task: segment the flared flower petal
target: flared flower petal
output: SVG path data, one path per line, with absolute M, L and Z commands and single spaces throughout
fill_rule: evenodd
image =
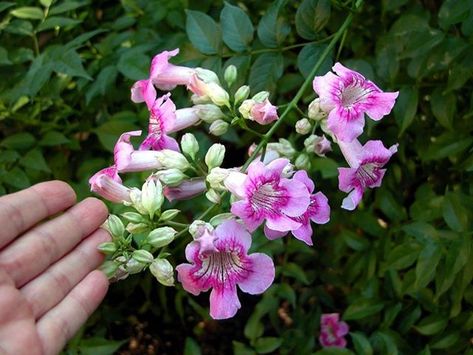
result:
M 320 327 L 320 332 L 319 341 L 323 347 L 337 347 L 342 348 L 346 347 L 346 341 L 344 337 L 349 331 L 349 327 L 347 323 L 339 320 L 339 313 L 333 313 L 331 314 L 324 314 L 321 316 Z
M 92 191 L 98 194 L 109 201 L 121 203 L 125 201 L 130 203 L 130 189 L 122 184 L 122 181 L 118 174 L 117 168 L 113 166 L 101 170 L 92 176 L 89 180 L 90 187 Z

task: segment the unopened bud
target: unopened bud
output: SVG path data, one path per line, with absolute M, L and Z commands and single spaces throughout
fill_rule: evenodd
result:
M 249 118 L 251 114 L 251 110 L 256 103 L 256 101 L 252 99 L 247 99 L 249 100 L 244 100 L 238 109 L 243 118 L 247 119 Z
M 164 184 L 168 186 L 176 186 L 180 184 L 183 180 L 187 178 L 187 177 L 181 170 L 177 169 L 165 169 L 167 170 L 162 170 L 157 172 L 156 174 L 159 178 L 160 181 Z
M 228 92 L 224 90 L 221 86 L 215 83 L 209 83 L 208 86 L 208 90 L 207 94 L 208 96 L 215 105 L 220 106 L 229 106 L 229 96 Z
M 200 238 L 200 237 L 206 230 L 210 232 L 214 229 L 212 225 L 202 220 L 195 220 L 189 227 L 189 233 L 193 236 L 194 240 Z
M 327 113 L 321 109 L 320 104 L 320 99 L 318 98 L 314 100 L 309 104 L 308 113 L 308 117 L 313 120 L 317 121 L 321 121 L 327 117 Z
M 164 197 L 163 193 L 162 186 L 159 180 L 155 178 L 148 178 L 142 187 L 141 196 L 141 205 L 147 212 L 151 218 L 161 207 L 164 201 Z
M 147 242 L 154 247 L 157 248 L 163 247 L 167 245 L 173 241 L 177 231 L 170 227 L 159 227 L 161 228 L 157 228 L 150 232 L 147 238 Z
M 192 160 L 195 160 L 196 155 L 199 150 L 199 145 L 197 140 L 194 135 L 190 133 L 187 133 L 182 136 L 181 141 L 181 148 L 183 153 L 186 154 L 191 157 Z
M 234 83 L 237 77 L 237 69 L 235 65 L 229 65 L 225 70 L 224 74 L 224 78 L 226 82 L 229 87 Z
M 173 267 L 167 259 L 158 258 L 153 261 L 149 267 L 150 272 L 155 276 L 158 281 L 165 286 L 173 286 L 174 282 Z
M 171 220 L 179 214 L 180 210 L 176 209 L 172 209 L 162 212 L 162 213 L 160 217 L 161 222 L 162 221 L 166 221 Z
M 319 156 L 324 157 L 326 153 L 332 151 L 331 144 L 331 142 L 323 135 L 324 136 L 311 135 L 304 141 L 304 145 L 308 153 L 314 153 L 318 155 Z
M 301 169 L 306 170 L 310 169 L 310 167 L 311 165 L 309 156 L 307 154 L 303 153 L 304 154 L 301 154 L 296 158 L 295 165 L 297 169 Z
M 308 134 L 311 130 L 311 125 L 308 119 L 304 118 L 302 119 L 297 121 L 295 127 L 296 132 L 302 135 L 304 135 Z
M 119 265 L 114 261 L 110 260 L 106 261 L 99 267 L 99 270 L 103 272 L 109 279 L 113 277 L 118 269 Z
M 234 96 L 235 100 L 235 105 L 237 105 L 241 102 L 245 100 L 249 97 L 250 91 L 250 87 L 246 85 L 242 86 L 236 91 L 236 92 Z
M 288 163 L 284 168 L 281 175 L 285 178 L 291 178 L 294 174 L 295 173 L 294 169 L 294 165 L 290 163 Z
M 144 222 L 144 219 L 142 215 L 138 213 L 134 212 L 126 212 L 120 215 L 122 216 L 122 217 L 131 222 L 135 223 L 139 223 Z
M 200 79 L 206 83 L 219 83 L 219 81 L 218 77 L 216 73 L 210 70 L 198 67 L 199 68 L 195 68 L 195 71 Z
M 271 145 L 271 148 L 275 150 L 282 156 L 286 157 L 290 159 L 295 155 L 296 151 L 292 145 L 287 139 L 281 138 L 280 138 L 278 143 L 276 143 L 273 145 Z
M 213 189 L 218 189 L 223 187 L 222 185 L 223 181 L 227 178 L 230 172 L 228 169 L 224 169 L 217 167 L 213 168 L 212 168 L 206 178 L 207 181 Z
M 126 229 L 129 233 L 134 234 L 139 234 L 145 232 L 149 230 L 149 226 L 147 224 L 143 223 L 128 223 L 128 226 L 127 224 Z
M 106 226 L 111 235 L 113 239 L 119 239 L 123 237 L 124 231 L 125 230 L 124 225 L 120 218 L 116 215 L 110 214 L 107 220 L 107 222 Z
M 209 133 L 216 136 L 220 136 L 224 134 L 228 131 L 229 125 L 228 123 L 222 120 L 216 120 L 210 125 L 209 129 Z
M 99 251 L 107 255 L 115 253 L 115 252 L 117 249 L 117 248 L 114 242 L 103 242 L 105 243 L 101 243 L 97 248 Z
M 216 190 L 212 189 L 209 189 L 206 193 L 205 195 L 207 199 L 211 202 L 215 204 L 219 204 L 221 202 L 221 198 L 219 194 Z
M 154 258 L 152 254 L 149 251 L 142 249 L 138 250 L 135 250 L 132 255 L 132 258 L 140 263 L 147 264 L 153 262 Z
M 225 116 L 224 114 L 219 107 L 213 104 L 199 104 L 194 106 L 194 107 L 197 111 L 196 112 L 200 119 L 207 123 L 211 123 L 215 121 L 224 117 Z
M 252 100 L 256 101 L 257 103 L 261 103 L 265 101 L 265 100 L 269 98 L 270 93 L 266 91 L 263 91 L 259 92 L 252 97 Z
M 156 152 L 157 154 L 158 161 L 162 164 L 164 168 L 169 169 L 175 168 L 183 171 L 189 168 L 191 166 L 187 160 L 184 155 L 178 152 L 168 149 L 164 149 Z
M 215 227 L 227 220 L 233 219 L 236 217 L 231 213 L 221 213 L 211 218 L 209 222 L 211 225 Z
M 208 151 L 205 157 L 205 162 L 209 170 L 209 171 L 216 167 L 219 167 L 222 163 L 224 159 L 225 153 L 225 148 L 226 147 L 221 144 L 217 143 L 211 146 Z

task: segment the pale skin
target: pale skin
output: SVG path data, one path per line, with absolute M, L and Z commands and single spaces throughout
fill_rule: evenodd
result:
M 110 239 L 109 233 L 99 227 L 106 219 L 108 214 L 106 206 L 100 201 L 94 198 L 88 198 L 76 204 L 76 194 L 69 185 L 60 181 L 52 181 L 38 184 L 20 192 L 0 197 L 0 354 L 31 355 L 44 355 L 57 354 L 97 307 L 104 297 L 108 288 L 108 281 L 105 275 L 96 269 L 103 262 L 103 255 L 96 250 L 97 245 Z

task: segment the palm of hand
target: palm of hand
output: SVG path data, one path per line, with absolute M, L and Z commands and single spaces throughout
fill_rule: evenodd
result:
M 39 354 L 56 354 L 74 334 L 98 305 L 107 291 L 108 282 L 104 274 L 94 270 L 101 262 L 103 257 L 95 248 L 100 243 L 110 239 L 108 233 L 98 228 L 107 217 L 106 207 L 98 199 L 87 199 L 71 208 L 75 201 L 75 195 L 72 189 L 65 183 L 54 181 L 36 185 L 26 190 L 0 198 L 0 354 L 30 355 Z M 66 209 L 70 208 L 61 215 L 37 225 L 42 220 Z

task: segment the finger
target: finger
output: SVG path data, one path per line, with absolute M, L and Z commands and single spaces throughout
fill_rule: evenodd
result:
M 105 275 L 101 272 L 96 270 L 87 275 L 59 304 L 44 315 L 37 323 L 38 334 L 43 345 L 44 355 L 57 354 L 63 347 L 66 343 L 77 331 L 98 306 L 106 294 L 108 287 L 108 281 Z
M 3 267 L 14 281 L 17 287 L 21 287 L 36 276 L 42 272 L 50 265 L 67 253 L 84 238 L 93 232 L 104 222 L 107 217 L 108 213 L 106 206 L 100 200 L 93 198 L 88 198 L 71 208 L 61 215 L 32 229 L 22 237 L 15 241 L 7 248 L 0 252 L 0 267 Z
M 64 182 L 60 181 L 51 181 L 40 183 L 20 192 L 4 196 L 0 198 L 0 223 L 2 227 L 0 231 L 0 249 L 6 245 L 17 236 L 37 223 L 47 217 L 63 210 L 73 205 L 76 200 L 76 195 L 72 188 Z
M 97 250 L 98 245 L 111 239 L 109 233 L 101 229 L 95 232 L 83 241 L 67 255 L 53 265 L 42 274 L 25 285 L 21 290 L 22 294 L 31 305 L 35 320 L 40 317 L 57 304 L 88 274 L 102 263 L 104 255 Z

